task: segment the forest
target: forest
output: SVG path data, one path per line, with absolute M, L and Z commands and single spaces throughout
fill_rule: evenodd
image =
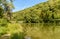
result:
M 17 21 L 24 21 L 26 23 L 39 23 L 43 22 L 46 23 L 54 21 L 52 22 L 56 21 L 59 22 L 60 20 L 59 21 L 60 17 L 60 12 L 59 14 L 60 10 L 60 1 L 59 0 L 55 1 L 56 0 L 52 1 L 54 0 L 50 1 L 49 1 L 41 3 L 29 8 L 25 9 L 21 11 L 15 12 L 14 15 L 14 19 Z
M 24 9 L 25 10 L 21 10 L 14 12 L 13 13 L 13 9 L 15 9 L 14 4 L 13 5 L 14 0 L 0 0 L 0 39 L 60 39 L 60 0 L 48 0 L 45 2 L 40 3 L 28 8 Z

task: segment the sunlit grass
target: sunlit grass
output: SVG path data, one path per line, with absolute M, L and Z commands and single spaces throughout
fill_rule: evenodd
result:
M 9 33 L 21 32 L 23 32 L 23 27 L 21 25 L 17 23 L 12 23 L 14 24 L 10 23 L 9 23 L 7 28 Z

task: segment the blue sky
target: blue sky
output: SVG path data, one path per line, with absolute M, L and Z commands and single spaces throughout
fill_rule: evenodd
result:
M 47 1 L 45 0 L 15 0 L 14 3 L 15 9 L 12 11 L 17 11 L 22 10 L 29 7 L 34 6 L 36 4 Z

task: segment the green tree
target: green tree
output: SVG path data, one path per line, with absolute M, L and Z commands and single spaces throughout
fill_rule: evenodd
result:
M 4 17 L 3 16 L 3 9 L 0 5 L 0 18 Z
M 7 14 L 7 19 L 9 19 L 10 21 L 11 17 L 11 12 L 14 7 L 13 4 L 13 0 L 0 0 L 0 4 L 3 8 L 4 11 L 3 12 Z

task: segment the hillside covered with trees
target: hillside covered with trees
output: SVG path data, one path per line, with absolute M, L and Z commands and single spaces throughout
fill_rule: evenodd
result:
M 52 19 L 60 19 L 60 0 L 49 0 L 49 1 L 38 4 L 37 4 L 34 6 L 20 11 L 14 13 L 14 19 L 17 21 L 23 21 L 27 23 L 37 23 L 46 22 L 44 23 L 54 21 L 56 21 Z

